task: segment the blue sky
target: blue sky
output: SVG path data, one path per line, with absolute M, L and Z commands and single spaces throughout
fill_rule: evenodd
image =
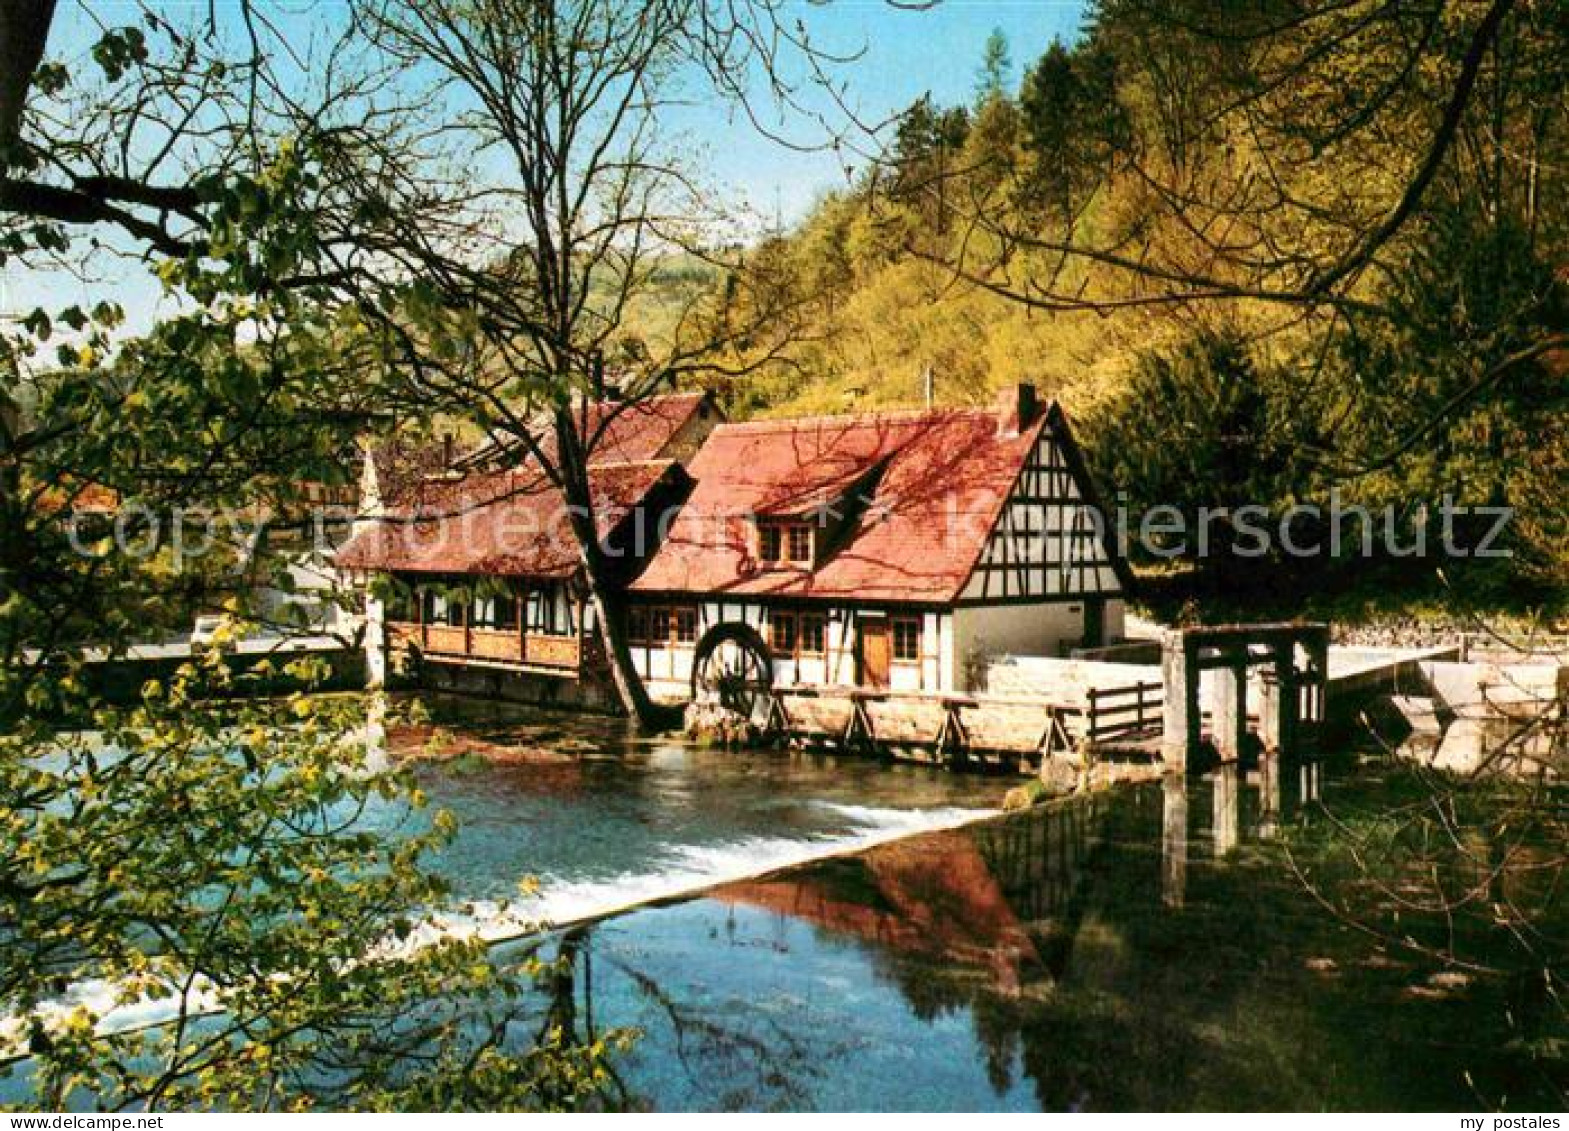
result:
M 908 10 L 880 0 L 837 0 L 824 4 L 801 1 L 793 13 L 804 21 L 814 41 L 834 51 L 862 53 L 835 73 L 847 86 L 846 102 L 866 121 L 883 121 L 929 90 L 941 105 L 971 101 L 985 41 L 995 27 L 1009 39 L 1014 83 L 1055 38 L 1074 39 L 1083 18 L 1084 0 L 944 0 L 929 10 Z M 829 151 L 801 153 L 772 142 L 722 104 L 704 103 L 681 114 L 680 130 L 702 144 L 708 178 L 720 188 L 770 221 L 777 215 L 787 224 L 801 217 L 822 193 L 845 184 L 844 159 Z M 158 287 L 137 264 L 105 256 L 88 284 L 61 275 L 13 271 L 5 281 L 4 306 L 16 312 L 40 305 L 56 308 L 111 297 L 126 305 L 131 331 L 145 329 L 161 309 Z M 85 45 L 96 34 L 81 0 L 63 0 L 51 40 L 50 56 L 82 64 Z M 297 25 L 303 37 L 312 21 L 333 18 L 333 0 L 295 0 L 283 26 Z M 138 9 L 126 0 L 87 0 L 98 19 L 110 24 L 135 22 Z M 154 5 L 177 22 L 204 16 L 208 0 L 182 0 Z
M 971 101 L 985 42 L 993 29 L 1001 29 L 1009 41 L 1014 83 L 1057 37 L 1069 42 L 1076 36 L 1086 5 L 1080 0 L 945 0 L 930 10 L 909 10 L 876 0 L 842 0 L 825 5 L 800 4 L 800 11 L 815 41 L 834 51 L 863 51 L 860 57 L 837 72 L 849 85 L 847 101 L 865 121 L 882 120 L 904 108 L 928 90 L 940 105 Z M 768 141 L 745 123 L 731 123 L 723 111 L 715 109 L 710 125 L 719 141 L 714 147 L 714 174 L 772 216 L 777 205 L 787 223 L 800 217 L 823 191 L 845 184 L 840 159 L 828 152 L 800 154 Z

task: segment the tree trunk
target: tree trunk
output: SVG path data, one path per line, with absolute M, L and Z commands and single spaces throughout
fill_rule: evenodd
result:
M 596 615 L 596 621 L 617 692 L 623 707 L 643 730 L 655 729 L 658 713 L 635 667 L 626 636 L 624 610 L 625 602 L 621 595 L 585 567 L 585 578 Z
M 561 410 L 556 413 L 555 426 L 562 489 L 583 572 L 612 679 L 623 709 L 644 730 L 653 730 L 659 715 L 634 665 L 625 632 L 624 599 L 610 582 L 608 565 L 599 542 L 585 454 L 570 410 Z
M 29 87 L 35 71 L 42 58 L 53 19 L 56 0 L 0 0 L 0 158 L 17 137 Z M 3 175 L 4 160 L 0 160 L 0 175 Z

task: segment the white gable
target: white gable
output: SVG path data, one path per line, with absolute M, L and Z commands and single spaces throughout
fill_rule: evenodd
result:
M 963 600 L 1096 596 L 1115 597 L 1123 594 L 1096 517 L 1050 428 L 1044 430 L 1028 464 L 1020 475 L 981 556 L 962 593 Z

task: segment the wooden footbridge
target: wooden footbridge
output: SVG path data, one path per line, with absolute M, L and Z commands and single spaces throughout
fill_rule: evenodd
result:
M 1185 628 L 1165 634 L 1160 669 L 1139 665 L 1100 665 L 1096 682 L 1075 686 L 1066 678 L 1056 693 L 1017 695 L 887 691 L 853 687 L 781 686 L 766 689 L 766 735 L 778 741 L 961 767 L 1038 771 L 1053 757 L 1082 765 L 1086 743 L 1102 754 L 1162 757 L 1169 769 L 1181 772 L 1200 757 L 1200 747 L 1207 739 L 1222 762 L 1235 762 L 1251 729 L 1263 747 L 1289 754 L 1311 745 L 1324 718 L 1330 674 L 1327 624 L 1293 622 Z M 1249 709 L 1248 670 L 1262 668 L 1256 709 Z M 1207 705 L 1200 694 L 1200 676 L 1207 671 L 1215 677 Z M 1393 652 L 1371 665 L 1382 671 L 1407 659 Z
M 797 745 L 825 746 L 854 752 L 955 766 L 1036 771 L 1049 756 L 1074 756 L 1085 739 L 1100 745 L 1158 745 L 1163 713 L 1163 689 L 1159 679 L 1112 687 L 1089 688 L 1081 701 L 1059 701 L 1038 697 L 907 692 L 836 687 L 782 686 L 771 689 L 766 730 L 770 737 Z

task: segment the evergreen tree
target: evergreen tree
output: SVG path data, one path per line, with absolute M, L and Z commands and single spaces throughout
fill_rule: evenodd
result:
M 985 42 L 981 64 L 977 72 L 976 93 L 976 102 L 979 107 L 994 98 L 1006 97 L 1011 84 L 1012 62 L 1008 41 L 1001 28 L 994 28 Z

